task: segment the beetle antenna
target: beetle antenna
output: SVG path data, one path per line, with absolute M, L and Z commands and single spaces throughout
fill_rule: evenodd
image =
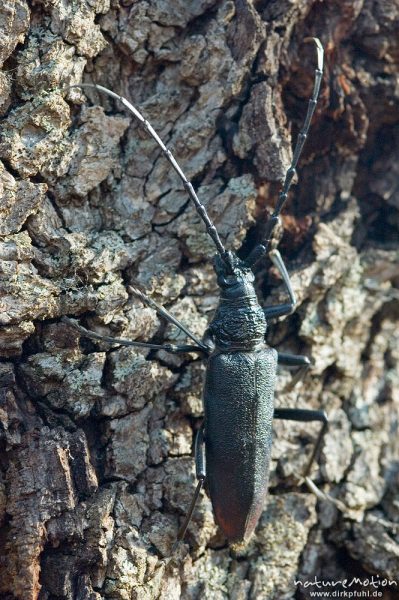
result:
M 261 258 L 267 253 L 274 229 L 279 222 L 279 216 L 286 201 L 291 184 L 296 172 L 296 168 L 304 146 L 318 99 L 321 81 L 323 73 L 323 60 L 324 52 L 323 47 L 319 39 L 314 37 L 306 37 L 304 42 L 314 41 L 316 45 L 317 55 L 317 67 L 315 70 L 315 75 L 313 92 L 308 104 L 307 112 L 304 123 L 297 139 L 291 164 L 286 173 L 284 183 L 281 191 L 279 195 L 275 210 L 267 223 L 263 242 L 255 247 L 245 261 L 247 265 L 251 267 Z
M 156 142 L 171 165 L 182 181 L 184 187 L 193 203 L 198 214 L 205 224 L 207 232 L 213 241 L 221 257 L 228 267 L 232 270 L 232 264 L 230 254 L 227 252 L 222 243 L 216 228 L 209 216 L 204 205 L 200 202 L 192 184 L 187 178 L 171 152 L 165 145 L 157 133 L 151 125 L 135 107 L 125 98 L 105 87 L 98 84 L 86 83 L 69 85 L 63 89 L 76 88 L 94 88 L 120 101 L 133 115 L 146 131 Z

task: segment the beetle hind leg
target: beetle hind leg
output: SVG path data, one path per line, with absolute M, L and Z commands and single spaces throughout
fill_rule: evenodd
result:
M 183 540 L 194 511 L 198 498 L 205 481 L 206 477 L 205 447 L 204 432 L 204 427 L 203 424 L 197 433 L 195 443 L 195 455 L 196 477 L 198 482 L 189 508 L 185 519 L 178 532 L 177 538 L 172 551 L 175 550 L 179 542 Z

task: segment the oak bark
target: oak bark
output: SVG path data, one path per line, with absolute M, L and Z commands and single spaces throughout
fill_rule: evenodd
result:
M 0 109 L 2 118 L 0 144 L 0 327 L 0 597 L 8 600 L 63 599 L 270 599 L 308 598 L 309 590 L 294 582 L 378 577 L 398 581 L 382 589 L 385 599 L 399 597 L 399 477 L 398 461 L 399 365 L 398 287 L 399 167 L 399 5 L 397 0 L 292 0 L 274 1 L 164 0 L 122 1 L 5 0 L 0 7 Z M 312 356 L 310 375 L 291 392 L 284 391 L 291 374 L 280 372 L 275 405 L 326 409 L 332 422 L 313 476 L 320 487 L 347 505 L 344 515 L 328 502 L 319 502 L 298 484 L 319 426 L 276 422 L 270 494 L 254 537 L 239 558 L 232 556 L 213 519 L 209 497 L 202 495 L 184 544 L 173 558 L 170 550 L 194 489 L 193 437 L 201 422 L 204 365 L 194 356 L 179 357 L 115 347 L 85 339 L 59 320 L 68 314 L 95 331 L 132 339 L 181 342 L 184 338 L 129 293 L 129 285 L 138 284 L 201 337 L 218 299 L 211 259 L 214 249 L 181 184 L 156 145 L 118 104 L 96 93 L 62 88 L 82 81 L 103 84 L 137 104 L 174 153 L 213 218 L 224 243 L 244 255 L 258 242 L 275 201 L 312 89 L 315 64 L 314 48 L 302 40 L 317 35 L 325 46 L 325 70 L 319 102 L 280 233 L 279 248 L 286 261 L 298 299 L 296 315 L 269 326 L 268 342 L 279 350 Z M 257 269 L 258 295 L 265 306 L 285 297 L 281 281 L 266 259 Z

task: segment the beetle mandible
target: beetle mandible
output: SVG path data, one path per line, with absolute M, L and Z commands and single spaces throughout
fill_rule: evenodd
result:
M 170 151 L 164 144 L 150 124 L 129 101 L 108 89 L 96 84 L 82 84 L 68 87 L 93 87 L 122 102 L 157 143 L 180 178 L 217 249 L 214 267 L 221 296 L 215 314 L 201 340 L 164 308 L 135 288 L 129 290 L 161 316 L 181 330 L 193 341 L 194 345 L 157 344 L 113 338 L 90 331 L 64 316 L 63 321 L 75 327 L 85 336 L 117 344 L 152 349 L 162 349 L 172 353 L 196 352 L 205 357 L 207 361 L 203 398 L 205 418 L 195 440 L 195 457 L 197 485 L 187 516 L 178 533 L 178 541 L 183 538 L 202 487 L 207 482 L 216 521 L 231 545 L 238 547 L 246 543 L 254 530 L 263 508 L 268 482 L 271 450 L 273 418 L 306 422 L 319 421 L 322 425 L 304 475 L 305 480 L 314 492 L 315 488 L 308 476 L 321 444 L 328 422 L 325 412 L 321 410 L 274 408 L 274 393 L 277 365 L 299 367 L 292 381 L 293 386 L 309 367 L 310 361 L 304 356 L 279 353 L 264 342 L 268 320 L 291 314 L 295 309 L 296 299 L 286 267 L 278 250 L 269 248 L 282 209 L 285 203 L 307 135 L 317 102 L 323 70 L 323 48 L 318 38 L 305 38 L 316 43 L 317 59 L 313 92 L 309 102 L 306 117 L 296 143 L 291 164 L 288 170 L 274 211 L 267 223 L 264 241 L 253 249 L 245 260 L 226 250 L 215 227 L 186 177 Z M 253 266 L 267 253 L 281 275 L 289 298 L 289 302 L 263 308 L 259 304 L 254 287 Z

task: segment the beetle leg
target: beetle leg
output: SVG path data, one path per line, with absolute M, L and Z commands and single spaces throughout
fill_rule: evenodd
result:
M 274 265 L 278 270 L 283 280 L 291 302 L 263 308 L 266 320 L 277 318 L 281 316 L 292 314 L 295 310 L 297 301 L 296 296 L 293 290 L 289 275 L 280 253 L 276 248 L 269 253 L 270 258 Z
M 322 410 L 301 409 L 289 408 L 276 408 L 274 412 L 274 418 L 303 422 L 319 421 L 323 423 L 318 436 L 313 450 L 304 473 L 303 477 L 309 489 L 319 497 L 324 499 L 329 498 L 322 492 L 321 492 L 309 477 L 313 465 L 319 454 L 325 433 L 326 433 L 328 426 L 328 418 L 326 413 Z
M 328 428 L 328 418 L 326 413 L 322 410 L 280 408 L 276 408 L 274 412 L 274 418 L 304 422 L 319 421 L 323 423 L 315 443 L 314 448 L 304 472 L 303 478 L 309 490 L 321 500 L 327 501 L 333 504 L 344 514 L 350 514 L 350 509 L 344 503 L 319 489 L 310 477 L 311 470 L 319 454 L 324 436 Z
M 196 475 L 198 482 L 188 512 L 184 521 L 178 532 L 177 539 L 175 545 L 183 539 L 193 514 L 198 498 L 206 477 L 205 449 L 204 436 L 204 428 L 203 424 L 197 433 L 195 443 L 195 455 Z
M 164 344 L 155 344 L 147 342 L 133 341 L 99 334 L 83 327 L 74 320 L 64 316 L 61 319 L 62 322 L 74 328 L 84 336 L 93 339 L 106 342 L 113 345 L 134 347 L 151 349 L 156 350 L 164 350 L 171 353 L 179 353 L 190 352 L 207 353 L 203 346 L 182 345 Z
M 300 422 L 306 422 L 319 421 L 323 423 L 307 466 L 304 473 L 305 480 L 311 471 L 313 464 L 319 453 L 323 439 L 328 427 L 328 417 L 324 410 L 319 410 L 287 408 L 276 408 L 274 412 L 274 418 L 297 421 Z
M 205 345 L 208 349 L 208 353 L 211 354 L 215 348 L 215 344 L 214 337 L 212 331 L 208 326 L 204 333 L 202 340 L 204 346 Z
M 299 367 L 297 371 L 294 375 L 291 381 L 287 386 L 286 391 L 291 391 L 296 384 L 301 380 L 302 380 L 309 368 L 311 363 L 309 358 L 305 356 L 301 355 L 295 355 L 283 353 L 278 353 L 278 364 L 280 364 L 289 367 Z
M 319 453 L 323 439 L 328 427 L 328 418 L 326 413 L 322 410 L 301 409 L 291 408 L 276 408 L 274 412 L 274 418 L 297 421 L 300 422 L 306 422 L 319 421 L 323 423 L 308 464 L 305 470 L 304 477 L 308 477 L 314 462 Z

